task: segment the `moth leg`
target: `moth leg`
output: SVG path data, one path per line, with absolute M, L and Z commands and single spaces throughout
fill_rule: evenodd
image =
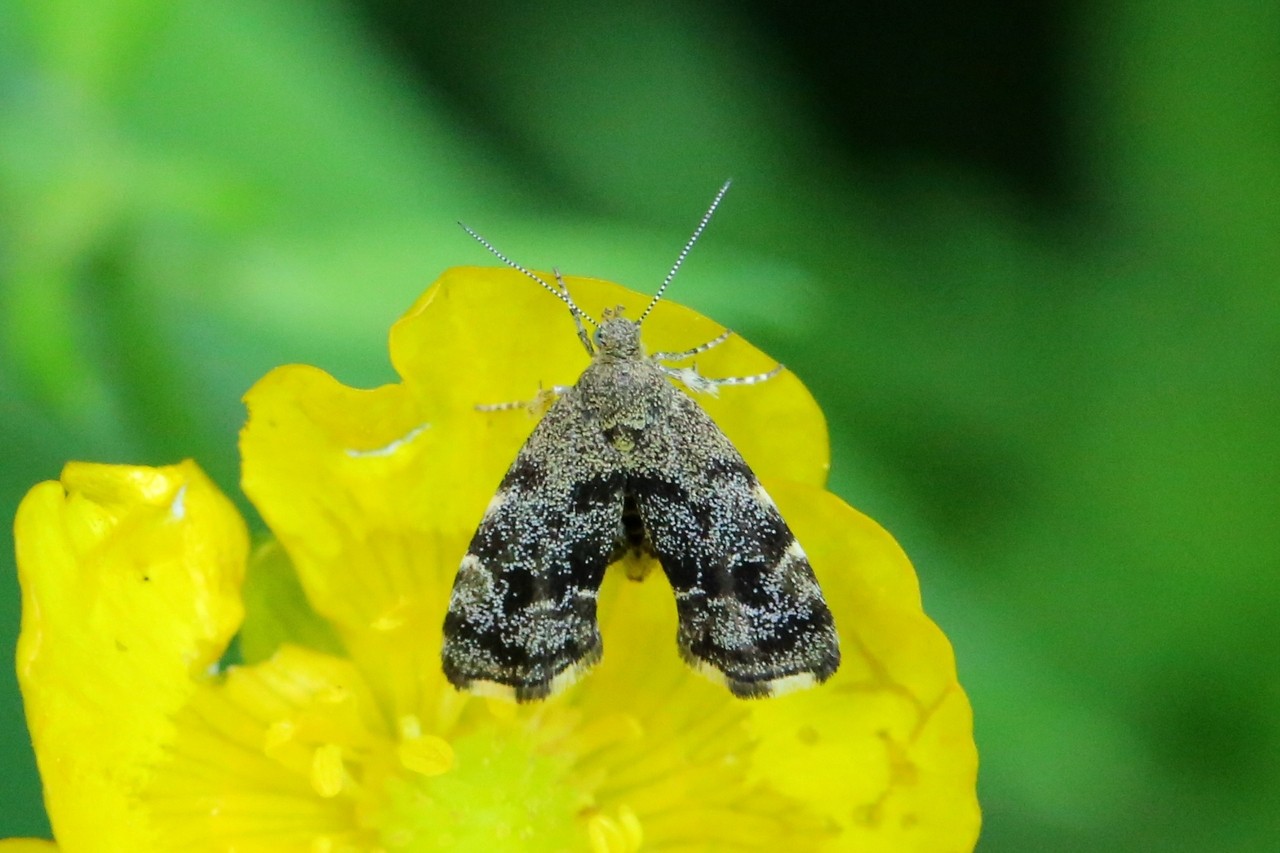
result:
M 576 309 L 576 305 L 569 297 L 568 287 L 559 270 L 555 268 L 553 273 L 558 286 L 568 300 L 579 339 L 589 354 L 594 354 L 594 348 L 591 342 L 590 337 L 582 322 L 582 316 L 580 311 Z
M 685 351 L 675 352 L 657 352 L 652 354 L 651 358 L 660 361 L 679 361 L 687 359 L 707 351 L 725 342 L 733 333 L 729 330 L 725 330 L 721 335 L 705 343 Z
M 548 389 L 540 386 L 538 391 L 532 399 L 528 400 L 475 405 L 476 411 L 485 412 L 496 412 L 523 409 L 533 416 L 544 414 L 555 400 L 573 386 L 555 385 Z
M 720 387 L 725 386 L 750 385 L 766 381 L 777 375 L 784 369 L 782 364 L 778 364 L 771 370 L 753 375 L 737 377 L 709 378 L 698 372 L 696 365 L 680 368 L 659 365 L 660 369 L 667 375 L 678 380 L 695 393 L 706 393 L 717 397 Z

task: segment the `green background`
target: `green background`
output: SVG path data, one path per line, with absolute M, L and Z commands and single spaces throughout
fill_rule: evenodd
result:
M 70 458 L 160 464 L 191 455 L 235 494 L 241 393 L 274 364 L 306 361 L 366 387 L 393 379 L 384 348 L 388 326 L 446 266 L 489 262 L 453 222 L 465 219 L 520 262 L 655 288 L 722 179 L 736 185 L 670 293 L 776 354 L 812 386 L 833 427 L 833 488 L 896 533 L 917 565 L 927 608 L 952 639 L 976 715 L 985 851 L 1270 850 L 1280 835 L 1280 680 L 1276 679 L 1280 508 L 1280 3 L 1133 0 L 1083 5 L 823 6 L 482 2 L 462 10 L 401 2 L 14 0 L 0 8 L 0 507 L 9 516 L 25 490 Z M 12 668 L 0 672 L 0 836 L 48 832 Z M 0 638 L 10 661 L 20 613 L 10 540 L 0 555 Z

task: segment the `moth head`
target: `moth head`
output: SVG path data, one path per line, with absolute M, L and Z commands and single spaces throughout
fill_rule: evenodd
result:
M 602 321 L 596 328 L 592 337 L 596 351 L 596 357 L 605 360 L 619 360 L 634 359 L 641 354 L 640 332 L 639 323 L 628 319 L 624 316 L 622 306 L 607 310 L 602 315 Z

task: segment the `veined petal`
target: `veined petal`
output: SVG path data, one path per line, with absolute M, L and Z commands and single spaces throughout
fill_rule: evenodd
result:
M 229 502 L 191 461 L 179 465 L 157 468 L 69 463 L 59 482 L 45 482 L 32 489 L 21 504 L 15 524 L 18 569 L 23 593 L 22 626 L 17 655 L 17 669 L 51 823 L 61 843 L 71 849 L 103 849 L 105 837 L 113 850 L 147 849 L 154 838 L 154 825 L 138 797 L 173 736 L 172 715 L 185 704 L 223 652 L 242 619 L 239 597 L 248 541 L 242 520 Z

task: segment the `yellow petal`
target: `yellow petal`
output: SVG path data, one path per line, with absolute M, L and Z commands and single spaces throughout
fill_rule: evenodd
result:
M 769 487 L 808 552 L 833 613 L 842 643 L 843 665 L 830 681 L 815 689 L 752 705 L 751 728 L 759 740 L 755 772 L 778 790 L 816 806 L 842 826 L 841 849 L 882 851 L 971 849 L 977 837 L 981 816 L 976 798 L 977 757 L 969 703 L 957 680 L 953 652 L 946 638 L 923 611 L 914 571 L 898 545 L 882 528 L 829 493 L 809 487 L 777 483 Z
M 0 853 L 56 853 L 58 847 L 54 842 L 40 839 L 0 839 Z
M 386 386 L 372 391 L 351 390 L 315 368 L 280 367 L 256 384 L 246 397 L 251 417 L 242 433 L 243 487 L 285 549 L 314 610 L 333 623 L 347 650 L 360 665 L 394 717 L 409 713 L 430 715 L 418 697 L 438 694 L 443 678 L 439 664 L 440 629 L 446 592 L 467 537 L 460 522 L 445 517 L 451 481 L 466 466 L 446 448 L 440 408 L 416 398 L 405 385 Z
M 146 849 L 154 829 L 136 796 L 173 735 L 172 714 L 184 705 L 222 653 L 242 618 L 238 596 L 247 550 L 247 535 L 237 512 L 192 462 L 151 468 L 71 463 L 60 481 L 36 485 L 21 503 L 15 524 L 18 569 L 24 598 L 17 661 L 27 718 L 42 777 L 49 816 L 58 839 L 70 849 L 100 849 L 105 837 L 119 849 Z

